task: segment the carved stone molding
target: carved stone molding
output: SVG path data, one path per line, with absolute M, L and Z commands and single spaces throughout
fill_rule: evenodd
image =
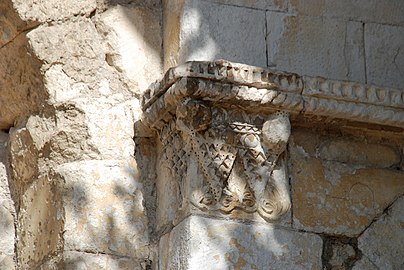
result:
M 212 62 L 191 62 L 169 70 L 163 79 L 152 85 L 145 93 L 142 104 L 144 113 L 141 121 L 142 125 L 154 130 L 158 141 L 158 167 L 165 173 L 157 180 L 171 182 L 169 190 L 175 190 L 176 202 L 172 203 L 163 199 L 160 204 L 177 213 L 172 222 L 192 212 L 240 218 L 251 218 L 260 217 L 268 221 L 278 219 L 290 209 L 289 187 L 286 164 L 286 147 L 291 131 L 291 120 L 301 117 L 311 120 L 319 117 L 328 121 L 339 120 L 393 127 L 403 133 L 404 125 L 404 93 L 398 90 L 381 88 L 354 83 L 329 80 L 319 78 L 307 77 L 222 61 Z M 164 193 L 164 189 L 160 189 L 160 193 Z

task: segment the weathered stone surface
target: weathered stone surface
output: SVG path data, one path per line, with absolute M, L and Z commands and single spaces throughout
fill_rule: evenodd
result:
M 82 252 L 72 251 L 66 251 L 64 254 L 64 269 L 69 270 L 102 270 L 106 269 L 111 270 L 115 270 L 120 269 L 125 270 L 129 269 L 138 270 L 148 269 L 145 267 L 147 263 L 135 261 L 129 258 L 124 257 L 120 257 L 107 254 L 95 254 Z
M 28 45 L 28 41 L 24 35 L 19 35 L 11 42 L 0 48 L 0 125 L 0 129 L 7 129 L 14 125 L 17 120 L 22 117 L 39 110 L 40 106 L 46 99 L 46 94 L 43 87 L 43 80 L 40 71 L 41 63 L 32 55 Z
M 249 115 L 243 111 L 231 110 L 225 110 L 197 100 L 183 101 L 172 114 L 175 118 L 162 120 L 163 125 L 157 129 L 159 144 L 157 183 L 158 201 L 158 220 L 164 225 L 172 223 L 175 225 L 191 212 L 202 214 L 216 215 L 223 218 L 245 219 L 272 222 L 277 221 L 290 210 L 289 184 L 286 169 L 285 152 L 288 139 L 290 135 L 290 123 L 288 114 L 281 111 L 266 115 L 259 119 L 253 114 Z
M 376 269 L 402 269 L 404 265 L 404 257 L 403 259 L 404 249 L 403 233 L 404 223 L 404 196 L 402 196 L 395 201 L 393 205 L 368 228 L 358 239 L 358 248 L 362 251 L 365 263 L 368 259 Z
M 14 8 L 11 0 L 3 0 L 0 4 L 0 27 L 1 31 L 0 36 L 0 48 L 4 46 L 7 43 L 12 41 L 16 36 L 20 34 L 24 31 L 34 26 L 36 24 L 33 22 L 28 22 L 21 20 L 18 14 Z
M 14 258 L 15 232 L 15 211 L 14 204 L 11 198 L 9 187 L 7 171 L 6 166 L 6 151 L 7 143 L 9 138 L 8 134 L 4 133 L 0 131 L 0 270 L 13 269 L 15 268 Z
M 368 143 L 351 141 L 340 139 L 326 141 L 319 146 L 318 153 L 319 158 L 329 161 L 334 161 L 349 164 L 358 165 L 362 165 L 367 167 L 386 168 L 399 165 L 400 161 L 400 152 L 390 146 L 378 144 L 372 144 Z
M 105 43 L 106 61 L 118 71 L 128 78 L 129 86 L 133 91 L 134 88 L 138 92 L 145 90 L 149 84 L 162 75 L 162 65 L 161 50 L 162 46 L 161 29 L 159 17 L 162 11 L 143 7 L 126 7 L 118 5 L 109 9 L 105 12 L 101 14 L 96 23 L 98 31 L 104 35 Z
M 50 21 L 61 20 L 78 15 L 90 15 L 91 12 L 95 10 L 96 6 L 96 0 L 89 0 L 67 1 L 49 0 L 45 1 L 33 0 L 12 0 L 14 7 L 18 12 L 21 18 L 26 21 L 36 21 L 45 22 Z
M 330 269 L 337 270 L 351 269 L 358 260 L 362 255 L 357 246 L 357 238 L 347 238 L 345 237 L 339 238 L 328 236 L 323 235 L 323 251 L 322 255 L 323 269 L 326 270 Z
M 402 15 L 404 11 L 404 3 L 400 0 L 381 1 L 375 0 L 359 0 L 355 1 L 347 0 L 333 1 L 335 0 L 312 0 L 308 1 L 290 0 L 289 10 L 292 12 L 296 12 L 299 14 L 313 16 L 324 16 L 330 18 L 337 18 L 362 22 L 371 22 L 385 24 L 404 25 L 404 19 Z
M 134 161 L 85 161 L 69 163 L 61 165 L 56 170 L 65 183 L 63 195 L 65 218 L 64 246 L 65 250 L 76 250 L 106 253 L 137 258 L 145 258 L 148 254 L 148 224 L 143 204 L 142 185 L 138 181 L 138 171 Z
M 61 196 L 53 179 L 48 176 L 43 176 L 31 184 L 22 195 L 18 218 L 18 233 L 19 237 L 17 243 L 17 250 L 19 263 L 23 269 L 30 269 L 39 267 L 45 259 L 61 251 L 63 247 L 63 227 L 64 215 L 62 207 Z
M 63 65 L 62 71 L 68 77 L 76 83 L 85 83 L 91 88 L 98 89 L 95 86 L 99 84 L 99 77 L 103 70 L 101 69 L 105 60 L 105 55 L 103 52 L 102 42 L 94 25 L 90 19 L 82 19 L 77 21 L 70 21 L 63 24 L 57 24 L 49 26 L 42 25 L 26 34 L 34 51 L 38 58 L 48 64 L 56 63 Z M 81 91 L 82 96 L 90 91 L 86 89 L 88 91 Z M 47 69 L 47 65 L 43 68 Z
M 266 66 L 265 51 L 265 12 L 260 10 L 248 9 L 232 6 L 220 5 L 203 1 L 191 0 L 180 6 L 174 3 L 170 3 L 166 4 L 164 15 L 164 40 L 168 40 L 168 44 L 164 43 L 165 49 L 165 68 L 171 67 L 190 60 L 203 60 L 226 59 L 232 61 L 260 66 Z
M 353 22 L 348 22 L 336 19 L 328 19 L 321 17 L 293 16 L 282 13 L 268 11 L 267 14 L 267 31 L 268 65 L 277 69 L 291 72 L 295 72 L 305 75 L 323 76 L 329 78 L 343 80 L 351 80 L 361 82 L 365 82 L 365 70 L 363 48 L 363 28 L 361 23 Z
M 160 254 L 159 263 L 160 269 L 201 269 L 201 265 L 205 269 L 321 269 L 321 258 L 322 242 L 320 237 L 314 234 L 290 231 L 266 225 L 237 223 L 232 221 L 217 220 L 196 216 L 191 216 L 184 220 L 160 241 L 160 250 L 166 250 Z
M 258 9 L 267 10 L 271 10 L 284 11 L 287 9 L 289 0 L 283 0 L 279 1 L 275 0 L 253 0 L 255 1 L 247 0 L 208 0 L 208 1 L 213 3 L 217 3 L 242 7 Z
M 367 82 L 372 84 L 402 88 L 404 83 L 404 27 L 375 24 L 365 24 L 365 32 L 364 37 L 365 41 L 366 61 Z M 401 14 L 403 14 L 404 8 L 404 4 L 402 4 L 403 8 Z
M 133 139 L 134 133 L 134 121 L 139 117 L 138 113 L 140 105 L 137 99 L 124 100 L 121 102 L 123 98 L 118 95 L 114 95 L 107 98 L 103 97 L 95 99 L 87 99 L 73 100 L 80 111 L 84 112 L 83 126 L 82 131 L 86 130 L 88 134 L 88 143 L 101 159 L 124 159 L 133 157 L 134 153 L 134 143 Z M 70 128 L 67 125 L 65 129 Z
M 38 163 L 39 153 L 33 142 L 30 132 L 24 127 L 13 129 L 10 130 L 9 152 L 10 160 L 10 174 L 11 178 L 10 185 L 11 193 L 16 204 L 16 208 L 19 209 L 22 196 L 27 188 L 38 176 Z
M 15 269 L 15 265 L 14 256 L 9 256 L 5 255 L 0 252 L 0 270 L 11 270 Z
M 313 132 L 295 130 L 292 134 L 293 139 L 290 148 L 290 166 L 293 208 L 293 226 L 296 228 L 323 233 L 353 236 L 360 234 L 371 222 L 374 218 L 381 214 L 392 201 L 404 192 L 404 173 L 401 171 L 384 169 L 366 168 L 362 165 L 348 164 L 335 161 L 322 161 L 315 157 L 318 148 L 324 140 Z M 335 151 L 330 151 L 337 160 L 342 160 L 346 155 L 340 148 Z M 347 152 L 361 145 L 355 142 L 349 144 L 350 139 L 346 139 L 344 143 L 347 147 Z M 362 145 L 368 150 L 360 150 L 363 152 L 370 151 L 373 146 Z

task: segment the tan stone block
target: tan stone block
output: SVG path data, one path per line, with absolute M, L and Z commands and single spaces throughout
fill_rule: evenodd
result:
M 287 230 L 267 224 L 245 224 L 227 220 L 218 220 L 196 216 L 192 216 L 185 219 L 170 232 L 168 242 L 166 237 L 160 244 L 167 245 L 162 249 L 168 249 L 168 253 L 162 253 L 164 257 L 159 260 L 166 269 L 202 269 L 224 269 L 321 269 L 321 260 L 322 240 L 318 235 Z
M 25 127 L 23 128 L 12 129 L 10 133 L 9 149 L 10 165 L 10 174 L 11 178 L 10 185 L 10 190 L 12 191 L 12 195 L 16 201 L 16 207 L 19 208 L 20 198 L 24 193 L 26 189 L 38 176 L 38 162 L 39 154 L 36 148 L 31 135 L 29 131 Z
M 65 184 L 63 196 L 65 216 L 64 241 L 66 250 L 79 250 L 112 254 L 137 258 L 144 258 L 148 256 L 148 246 L 149 242 L 148 229 L 148 223 L 143 203 L 142 185 L 139 181 L 138 170 L 134 161 L 123 161 L 111 160 L 109 161 L 85 161 L 69 163 L 61 165 L 57 168 L 57 172 L 62 178 Z
M 89 0 L 67 1 L 49 0 L 45 1 L 27 0 L 12 0 L 14 7 L 18 12 L 20 17 L 27 21 L 39 21 L 43 22 L 55 20 L 60 20 L 75 16 L 76 15 L 88 15 L 95 10 L 96 6 L 96 0 Z
M 101 67 L 105 64 L 105 56 L 102 41 L 98 34 L 94 24 L 90 19 L 84 18 L 77 21 L 70 21 L 62 24 L 46 25 L 42 25 L 29 32 L 27 35 L 31 46 L 36 56 L 45 63 L 55 63 L 63 65 L 63 72 L 71 79 L 76 82 L 98 85 L 101 79 L 100 76 L 102 72 Z M 41 69 L 45 70 L 50 67 L 46 66 Z
M 106 269 L 111 270 L 117 270 L 119 269 L 126 270 L 130 269 L 137 270 L 147 269 L 143 268 L 141 263 L 126 257 L 120 257 L 107 254 L 95 254 L 82 252 L 72 251 L 66 251 L 64 254 L 64 270 L 102 270 Z
M 82 124 L 83 128 L 81 129 L 82 133 L 87 134 L 87 143 L 89 144 L 85 149 L 91 148 L 101 159 L 129 159 L 133 157 L 135 150 L 135 145 L 133 140 L 134 134 L 134 122 L 139 116 L 140 105 L 137 99 L 133 99 L 123 102 L 115 102 L 108 98 L 99 98 L 97 99 L 88 99 L 74 100 L 79 111 L 83 112 Z M 73 131 L 68 125 L 65 130 Z M 80 134 L 77 132 L 72 132 L 72 136 Z
M 386 145 L 358 142 L 347 139 L 332 139 L 324 142 L 319 146 L 318 153 L 320 159 L 331 161 L 335 161 L 350 164 L 361 165 L 379 168 L 386 168 L 391 167 L 400 163 L 400 155 L 398 150 Z
M 39 110 L 41 104 L 46 98 L 46 94 L 44 90 L 42 76 L 40 72 L 41 63 L 33 56 L 28 44 L 28 41 L 25 35 L 18 35 L 13 41 L 4 45 L 0 50 L 0 129 L 7 129 L 15 125 L 18 120 L 23 117 Z
M 290 145 L 290 168 L 292 189 L 293 221 L 293 227 L 321 233 L 340 234 L 351 236 L 357 235 L 363 231 L 376 216 L 380 215 L 389 204 L 398 196 L 404 192 L 404 173 L 400 171 L 383 169 L 367 168 L 362 168 L 348 164 L 332 161 L 324 162 L 308 155 L 303 145 L 299 145 L 295 142 Z M 309 136 L 305 140 L 310 141 Z
M 21 201 L 21 205 L 19 210 L 17 234 L 19 235 L 17 243 L 17 251 L 20 265 L 24 269 L 35 268 L 47 257 L 61 250 L 62 248 L 62 240 L 64 216 L 61 201 L 61 197 L 54 182 L 46 176 L 40 178 L 31 184 L 22 196 Z
M 132 91 L 140 92 L 145 90 L 148 86 L 162 75 L 162 48 L 161 27 L 159 18 L 161 15 L 161 10 L 142 7 L 127 7 L 118 5 L 109 9 L 98 17 L 96 22 L 98 31 L 104 34 L 105 41 L 106 61 L 118 71 L 124 74 L 131 86 Z

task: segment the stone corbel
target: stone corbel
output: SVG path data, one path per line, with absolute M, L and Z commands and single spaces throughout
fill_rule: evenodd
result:
M 168 173 L 160 181 L 169 181 L 176 189 L 176 201 L 173 211 L 185 214 L 196 212 L 238 218 L 254 218 L 258 216 L 267 221 L 277 220 L 290 209 L 290 199 L 286 160 L 287 156 L 286 148 L 291 131 L 291 122 L 301 119 L 337 123 L 364 123 L 392 128 L 402 133 L 404 125 L 403 100 L 403 93 L 394 89 L 385 89 L 347 82 L 343 82 L 307 77 L 222 61 L 214 62 L 191 62 L 169 70 L 163 79 L 152 85 L 145 93 L 142 104 L 144 113 L 140 123 L 155 132 L 158 142 L 158 170 L 163 170 Z

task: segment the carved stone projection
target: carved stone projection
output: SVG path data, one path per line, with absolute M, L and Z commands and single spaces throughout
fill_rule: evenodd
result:
M 186 207 L 188 201 L 201 210 L 220 211 L 224 213 L 231 213 L 235 208 L 249 213 L 257 212 L 266 219 L 277 219 L 289 209 L 290 205 L 285 167 L 284 154 L 290 133 L 290 124 L 288 114 L 283 112 L 277 112 L 266 117 L 250 116 L 238 112 L 210 106 L 204 101 L 185 99 L 176 108 L 176 117 L 165 127 L 160 131 L 160 138 L 163 145 L 163 159 L 172 171 L 173 177 L 179 181 L 179 189 L 181 193 L 181 208 Z M 186 173 L 191 173 L 191 179 L 187 179 Z
M 176 187 L 178 201 L 174 223 L 191 212 L 215 214 L 238 218 L 253 218 L 259 216 L 268 221 L 278 219 L 290 209 L 289 187 L 286 166 L 286 147 L 291 131 L 291 121 L 320 121 L 324 123 L 364 123 L 388 127 L 403 131 L 404 123 L 404 92 L 394 89 L 387 89 L 347 82 L 343 82 L 307 77 L 228 62 L 222 60 L 213 62 L 191 62 L 169 70 L 163 79 L 152 85 L 146 92 L 143 99 L 143 116 L 137 127 L 147 127 L 156 133 L 160 145 L 158 166 L 167 170 L 164 180 L 172 182 Z M 159 207 L 171 207 L 161 202 Z

